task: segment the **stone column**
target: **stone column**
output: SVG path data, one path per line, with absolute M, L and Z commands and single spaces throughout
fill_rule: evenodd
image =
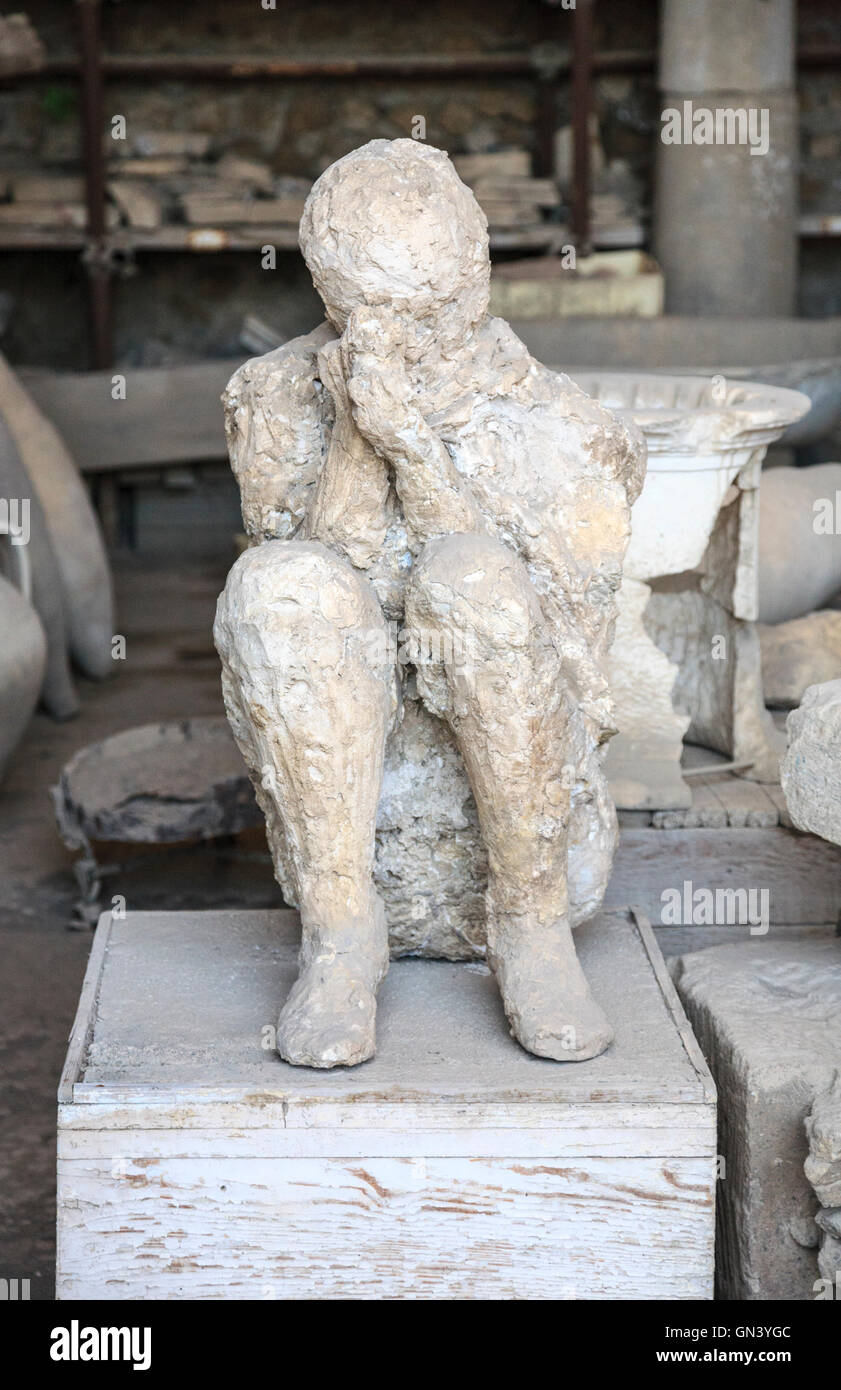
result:
M 790 315 L 795 312 L 797 259 L 797 122 L 793 0 L 663 0 L 659 76 L 661 107 L 658 133 L 654 217 L 654 250 L 666 274 L 666 311 L 671 314 L 738 316 Z M 724 144 L 734 113 L 741 137 Z M 663 134 L 681 142 L 664 144 Z

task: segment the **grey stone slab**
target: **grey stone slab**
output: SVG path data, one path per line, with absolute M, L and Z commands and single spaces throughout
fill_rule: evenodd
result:
M 584 1062 L 557 1063 L 528 1054 L 510 1037 L 494 979 L 483 964 L 405 959 L 392 964 L 380 995 L 377 1057 L 360 1067 L 327 1072 L 291 1067 L 260 1044 L 264 1029 L 275 1024 L 279 1008 L 294 978 L 298 931 L 296 915 L 290 912 L 218 911 L 210 912 L 133 913 L 114 923 L 107 943 L 91 1036 L 80 1076 L 86 1087 L 250 1086 L 317 1099 L 480 1096 L 527 1101 L 710 1101 L 713 1090 L 701 1063 L 694 1063 L 678 1030 L 686 1021 L 675 1017 L 664 991 L 665 969 L 655 944 L 651 960 L 637 929 L 624 914 L 602 915 L 575 933 L 583 966 L 616 1031 L 616 1041 L 603 1056 Z
M 828 1087 L 841 1063 L 841 940 L 778 941 L 756 938 L 738 944 L 718 946 L 681 958 L 676 969 L 677 989 L 714 1077 L 719 1093 L 720 1151 L 725 1161 L 725 1173 L 718 1185 L 717 1279 L 719 1296 L 729 1299 L 812 1299 L 818 1277 L 817 1248 L 820 1233 L 814 1219 L 818 1204 L 802 1168 L 809 1152 L 805 1124 L 815 1096 Z

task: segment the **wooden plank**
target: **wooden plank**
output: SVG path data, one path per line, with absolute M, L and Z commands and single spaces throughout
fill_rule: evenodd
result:
M 484 206 L 486 200 L 524 204 L 534 207 L 557 207 L 561 201 L 558 187 L 553 179 L 545 178 L 517 177 L 499 177 L 483 176 L 476 180 L 472 186 L 475 198 Z
M 226 197 L 223 189 L 218 194 L 196 193 L 185 193 L 181 199 L 187 221 L 195 225 L 217 226 L 258 224 L 264 226 L 280 223 L 298 224 L 303 213 L 305 199 L 301 197 L 251 199 Z
M 120 177 L 143 178 L 164 178 L 177 176 L 186 173 L 188 166 L 186 159 L 177 157 L 142 157 L 134 158 L 126 157 L 109 161 L 108 166 L 109 172 L 116 174 Z
M 604 905 L 605 911 L 616 911 L 637 904 L 656 926 L 660 922 L 664 889 L 680 889 L 686 880 L 696 888 L 756 888 L 770 891 L 770 924 L 835 924 L 841 907 L 841 848 L 811 835 L 799 834 L 779 826 L 768 829 L 705 829 L 671 830 L 623 829 Z
M 144 1157 L 139 1162 L 128 1156 L 122 1166 L 106 1159 L 60 1162 L 58 1298 L 247 1298 L 408 1299 L 711 1298 L 714 1183 L 713 1158 L 589 1157 L 585 1163 L 556 1163 L 520 1157 L 507 1159 L 412 1157 L 363 1159 L 227 1159 L 225 1163 Z
M 320 1094 L 307 1094 L 305 1076 L 297 1093 L 273 1078 L 271 1069 L 262 1089 L 246 1084 L 204 1086 L 171 1081 L 167 1084 L 89 1084 L 83 1079 L 75 1081 L 72 1100 L 60 1105 L 62 1129 L 103 1133 L 137 1127 L 147 1133 L 170 1127 L 177 1112 L 179 1131 L 209 1133 L 220 1128 L 235 1130 L 305 1131 L 313 1136 L 310 1152 L 319 1151 L 327 1131 L 394 1130 L 397 1115 L 400 1129 L 431 1135 L 478 1129 L 499 1135 L 505 1130 L 562 1132 L 578 1147 L 582 1133 L 613 1128 L 625 1136 L 626 1152 L 633 1152 L 631 1134 L 669 1129 L 679 1119 L 691 1128 L 703 1124 L 702 1090 L 692 1076 L 687 1085 L 659 1090 L 657 1099 L 651 1087 L 643 1099 L 589 1093 L 558 1099 L 550 1093 L 537 1099 L 523 1099 L 507 1091 L 503 1099 L 487 1089 L 454 1098 L 449 1092 L 432 1099 L 408 1094 L 401 1096 L 396 1110 L 393 1095 L 335 1095 L 327 1088 Z
M 731 775 L 725 763 L 721 772 L 717 770 L 700 776 L 696 769 L 690 766 L 686 780 L 693 794 L 691 807 L 652 812 L 652 825 L 658 829 L 725 828 L 772 828 L 781 822 L 776 801 L 765 786 Z M 697 754 L 703 750 L 692 750 Z
M 748 827 L 761 828 L 769 828 L 779 824 L 779 815 L 777 809 L 760 784 L 736 777 L 716 778 L 716 789 L 727 810 L 727 823 L 734 828 Z
M 714 1082 L 708 1066 L 690 1026 L 652 930 L 652 925 L 646 914 L 638 907 L 631 906 L 631 912 L 661 991 L 689 1060 L 697 1075 L 702 1086 L 705 1099 L 714 1103 L 717 1097 Z
M 298 223 L 258 225 L 250 228 L 243 226 L 185 226 L 169 223 L 154 231 L 135 230 L 124 235 L 122 242 L 128 248 L 152 251 L 180 251 L 202 253 L 225 251 L 255 251 L 268 244 L 278 250 L 298 252 Z
M 83 178 L 79 176 L 56 176 L 22 174 L 10 176 L 12 196 L 16 201 L 27 202 L 83 202 L 85 195 L 85 187 Z
M 604 1156 L 696 1157 L 715 1153 L 715 1133 L 710 1109 L 702 1105 L 529 1107 L 529 1116 L 501 1114 L 498 1127 L 491 1128 L 484 1110 L 479 1124 L 466 1106 L 457 1126 L 436 1123 L 420 1128 L 413 1108 L 406 1111 L 400 1129 L 383 1123 L 384 1111 L 365 1106 L 367 1126 L 354 1122 L 351 1106 L 334 1115 L 335 1106 L 317 1107 L 311 1112 L 318 1123 L 285 1126 L 276 1114 L 254 1105 L 247 1109 L 232 1102 L 186 1107 L 191 1123 L 183 1124 L 175 1105 L 65 1106 L 60 1115 L 59 1158 L 64 1159 L 118 1157 L 126 1151 L 126 1132 L 131 1131 L 133 1151 L 155 1157 L 195 1159 L 249 1158 L 400 1156 L 422 1153 L 432 1157 L 487 1157 L 546 1156 L 576 1158 L 595 1153 Z M 80 1112 L 87 1124 L 74 1123 L 74 1112 Z M 520 1124 L 520 1118 L 534 1118 L 535 1124 Z
M 452 160 L 461 180 L 468 184 L 472 184 L 482 178 L 516 178 L 529 177 L 531 173 L 531 158 L 529 152 L 524 149 L 513 149 L 499 152 L 457 155 Z
M 125 400 L 112 399 L 112 372 L 60 373 L 26 370 L 19 374 L 36 401 L 59 430 L 81 469 L 92 474 L 126 467 L 227 458 L 220 395 L 241 359 L 221 359 L 195 365 L 160 368 L 122 369 L 127 382 Z
M 87 223 L 87 209 L 83 202 L 71 202 L 17 201 L 9 203 L 0 203 L 0 224 L 4 226 L 11 224 L 29 227 L 61 228 L 84 229 Z M 110 227 L 115 226 L 119 219 L 116 208 L 111 207 L 106 209 L 106 224 Z

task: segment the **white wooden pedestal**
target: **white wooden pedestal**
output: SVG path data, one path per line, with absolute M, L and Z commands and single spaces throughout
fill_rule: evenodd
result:
M 57 1295 L 61 1298 L 703 1299 L 712 1297 L 716 1125 L 714 1088 L 650 932 L 620 914 L 604 916 L 578 933 L 584 967 L 617 1030 L 609 1053 L 586 1063 L 558 1063 L 529 1056 L 510 1038 L 493 978 L 483 965 L 406 960 L 393 964 L 381 993 L 377 1058 L 359 1068 L 331 1072 L 289 1067 L 271 1050 L 272 1024 L 295 973 L 297 920 L 291 912 L 138 913 L 99 924 L 59 1094 Z

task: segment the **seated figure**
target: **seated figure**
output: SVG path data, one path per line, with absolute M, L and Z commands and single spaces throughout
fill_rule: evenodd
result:
M 214 635 L 222 661 L 225 706 L 265 815 L 277 878 L 301 917 L 300 974 L 278 1019 L 278 1051 L 289 1063 L 319 1067 L 359 1064 L 374 1054 L 376 995 L 392 952 L 486 958 L 497 980 L 512 1033 L 526 1049 L 543 1057 L 580 1061 L 604 1051 L 613 1035 L 577 961 L 571 928 L 598 909 L 617 837 L 615 815 L 601 769 L 601 749 L 614 730 L 605 667 L 633 502 L 643 484 L 643 439 L 569 381 L 534 361 L 505 322 L 488 316 L 490 270 L 486 218 L 443 151 L 403 139 L 374 141 L 334 163 L 315 183 L 301 221 L 300 244 L 328 318 L 317 330 L 239 368 L 225 394 L 228 441 L 251 545 L 233 566 L 218 606 Z

